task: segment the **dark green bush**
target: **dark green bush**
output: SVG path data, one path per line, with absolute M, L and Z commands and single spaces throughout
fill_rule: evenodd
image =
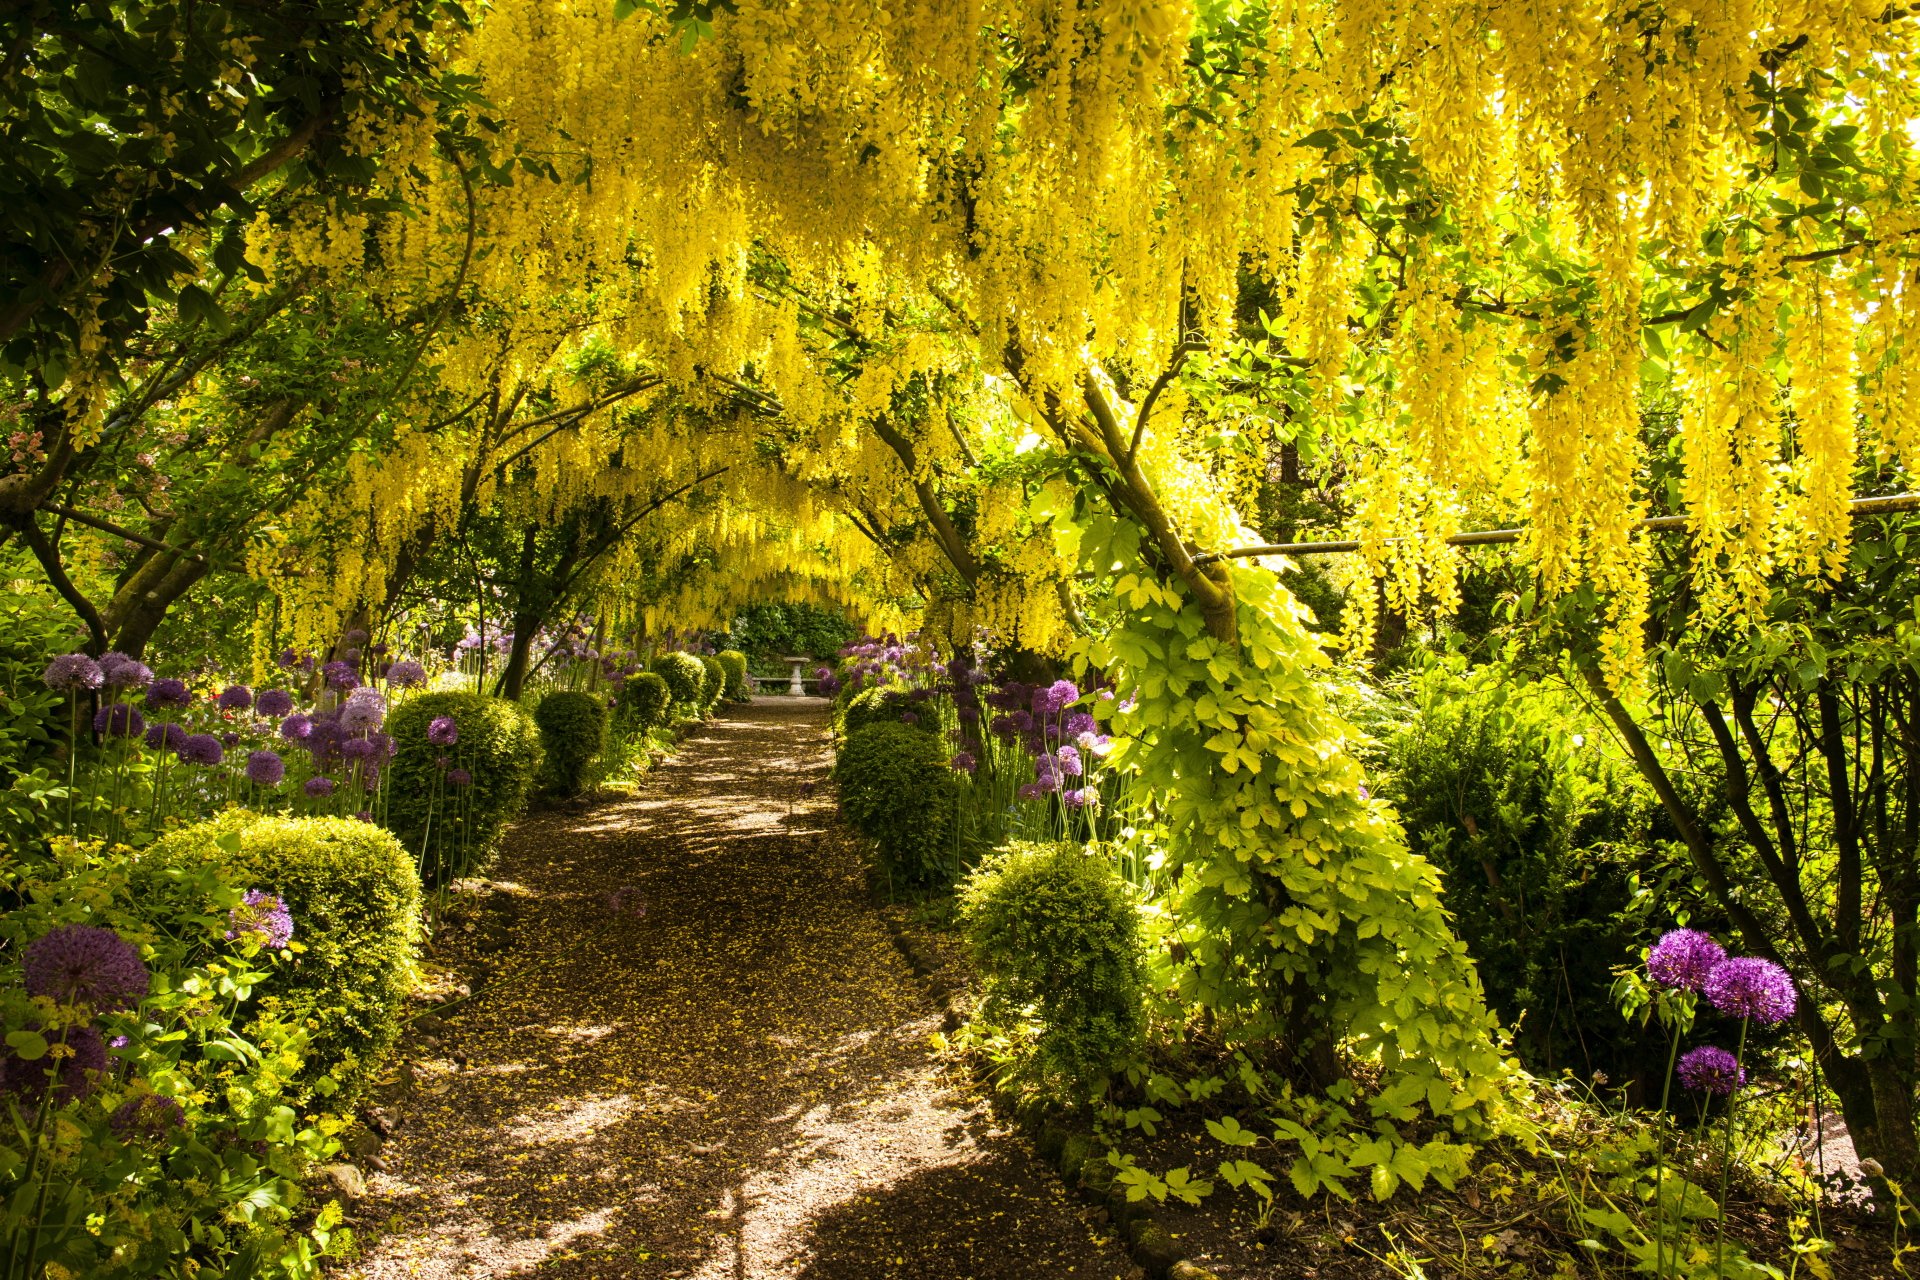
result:
M 697 714 L 704 703 L 706 672 L 704 665 L 692 654 L 681 652 L 669 652 L 659 656 L 652 662 L 652 670 L 665 681 L 673 702 L 675 711 L 682 714 Z
M 726 695 L 727 671 L 725 666 L 717 657 L 710 655 L 698 655 L 704 671 L 702 710 L 710 714 Z
M 312 1053 L 297 1080 L 308 1088 L 324 1074 L 337 1082 L 348 1101 L 374 1077 L 399 1035 L 401 1007 L 412 985 L 415 946 L 419 940 L 421 887 L 414 860 L 391 832 L 370 823 L 346 818 L 286 818 L 236 810 L 163 836 L 141 859 L 137 890 L 157 902 L 170 894 L 166 869 L 217 865 L 224 878 L 280 896 L 293 918 L 297 951 L 291 963 L 276 967 L 255 996 L 266 1009 L 282 1008 L 308 1020 Z
M 987 986 L 981 1015 L 990 1025 L 1009 1026 L 1031 1019 L 1035 1030 L 1030 1066 L 1040 1079 L 1063 1085 L 1082 1098 L 1095 1091 L 1139 1049 L 1144 1030 L 1145 974 L 1139 914 L 1130 889 L 1105 859 L 1074 847 L 1018 843 L 994 854 L 963 882 L 959 895 L 968 939 Z
M 937 730 L 937 721 L 911 701 L 905 689 L 867 688 L 850 696 L 838 712 L 838 732 L 843 740 L 862 728 L 875 724 L 895 724 L 931 732 Z M 911 721 L 904 719 L 908 714 L 916 717 Z
M 386 822 L 421 862 L 424 878 L 432 887 L 468 873 L 494 851 L 507 824 L 521 812 L 543 765 L 539 730 L 518 703 L 473 693 L 441 692 L 408 697 L 389 717 L 388 728 L 397 747 L 385 790 L 387 802 Z M 458 727 L 458 742 L 451 747 L 437 746 L 428 740 L 429 725 L 440 716 L 450 717 Z M 449 783 L 451 769 L 466 769 L 472 780 L 463 787 Z
M 858 728 L 841 745 L 835 766 L 842 810 L 855 829 L 876 841 L 890 877 L 909 886 L 938 887 L 950 883 L 959 870 L 953 831 L 958 788 L 943 744 L 933 735 L 899 723 L 875 723 Z
M 751 693 L 747 678 L 747 657 L 738 650 L 725 650 L 716 655 L 725 672 L 724 690 L 726 698 L 731 701 L 744 702 L 749 700 Z
M 1388 767 L 1379 780 L 1384 796 L 1398 808 L 1411 845 L 1442 870 L 1451 915 L 1478 968 L 1490 1002 L 1516 1034 L 1516 1047 L 1536 1069 L 1600 1068 L 1619 1078 L 1641 1066 L 1642 1046 L 1617 1015 L 1610 993 L 1613 966 L 1631 961 L 1647 927 L 1628 878 L 1646 867 L 1654 807 L 1630 764 L 1607 752 L 1608 737 L 1572 697 L 1493 666 L 1469 673 L 1443 664 L 1411 675 L 1412 719 L 1384 736 Z
M 533 717 L 540 731 L 544 760 L 541 782 L 545 789 L 555 794 L 570 796 L 580 793 L 593 761 L 606 749 L 606 715 L 600 697 L 576 690 L 556 690 L 546 694 L 536 706 Z
M 615 712 L 625 730 L 643 732 L 663 725 L 669 716 L 672 696 L 665 680 L 657 672 L 638 672 L 624 681 Z

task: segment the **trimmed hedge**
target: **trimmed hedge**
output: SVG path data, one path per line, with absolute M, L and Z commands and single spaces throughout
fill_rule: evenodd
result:
M 663 725 L 670 715 L 672 696 L 666 681 L 657 673 L 649 671 L 636 673 L 625 680 L 617 703 L 616 714 L 618 719 L 633 730 L 645 731 Z
M 938 726 L 926 708 L 916 706 L 903 689 L 867 688 L 852 696 L 839 713 L 839 732 L 843 740 L 862 728 L 875 724 L 892 724 L 915 728 L 931 734 Z M 910 714 L 916 716 L 912 722 L 903 718 Z
M 546 791 L 561 795 L 576 795 L 582 790 L 590 767 L 606 746 L 606 714 L 600 698 L 587 693 L 571 690 L 556 690 L 546 694 L 536 706 L 532 717 L 540 731 L 544 760 L 541 782 Z
M 710 714 L 725 697 L 728 674 L 725 666 L 717 657 L 710 655 L 697 655 L 705 671 L 702 705 L 703 711 Z
M 841 809 L 854 828 L 876 841 L 890 875 L 912 886 L 937 887 L 950 883 L 959 870 L 953 830 L 958 789 L 943 743 L 931 733 L 899 723 L 874 723 L 857 728 L 842 744 L 833 770 L 840 785 Z
M 413 859 L 390 831 L 360 820 L 331 817 L 280 817 L 235 810 L 168 834 L 141 855 L 135 881 L 141 893 L 163 902 L 179 883 L 165 875 L 166 869 L 218 865 L 232 882 L 246 881 L 283 899 L 293 919 L 296 953 L 290 962 L 277 967 L 255 996 L 268 1009 L 276 1001 L 297 1018 L 304 1012 L 310 1029 L 310 1056 L 293 1090 L 304 1099 L 321 1076 L 331 1076 L 348 1101 L 371 1081 L 400 1035 L 402 1005 L 412 986 L 415 948 L 420 938 L 421 883 Z M 339 1110 L 339 1097 L 327 1107 Z
M 521 812 L 544 763 L 540 735 L 531 717 L 515 702 L 468 692 L 436 692 L 408 698 L 391 714 L 387 727 L 397 746 L 387 787 L 387 824 L 422 863 L 424 880 L 432 887 L 469 873 L 494 851 L 507 824 Z M 428 727 L 440 716 L 451 717 L 458 729 L 458 741 L 450 747 L 428 741 Z M 449 781 L 451 769 L 466 769 L 472 780 L 463 787 Z M 448 760 L 447 771 L 438 765 L 442 756 Z
M 725 671 L 724 691 L 728 701 L 745 702 L 750 700 L 751 692 L 747 677 L 748 667 L 746 655 L 738 650 L 724 650 L 715 655 Z
M 959 893 L 964 926 L 976 960 L 987 981 L 982 1013 L 989 1022 L 1019 1021 L 1030 1016 L 1038 1023 L 1031 1065 L 1043 1079 L 1062 1081 L 1083 1100 L 1136 1055 L 1144 1034 L 1146 978 L 1139 914 L 1130 890 L 1106 859 L 1072 846 L 1016 843 L 995 854 L 963 882 Z
M 676 711 L 697 714 L 704 702 L 706 667 L 692 654 L 681 652 L 670 652 L 661 655 L 653 661 L 652 668 L 666 683 Z

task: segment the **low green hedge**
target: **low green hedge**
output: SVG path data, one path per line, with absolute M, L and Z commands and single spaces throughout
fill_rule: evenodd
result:
M 420 861 L 423 879 L 432 887 L 469 873 L 494 851 L 507 824 L 520 813 L 543 766 L 540 732 L 527 712 L 515 702 L 473 693 L 441 692 L 410 697 L 392 712 L 387 725 L 397 747 L 386 789 L 386 822 Z M 449 747 L 429 741 L 430 725 L 443 715 L 455 723 L 459 740 Z M 462 786 L 453 781 L 452 770 L 465 770 L 471 780 Z
M 646 731 L 663 725 L 669 717 L 672 699 L 668 685 L 659 674 L 649 671 L 636 673 L 624 681 L 616 706 L 616 717 L 628 732 Z
M 728 674 L 725 665 L 714 655 L 697 655 L 705 673 L 703 688 L 702 710 L 710 715 L 726 695 Z
M 1072 846 L 1017 843 L 991 856 L 962 883 L 959 894 L 965 931 L 987 988 L 980 1015 L 988 1022 L 1003 1025 L 1031 1020 L 1036 1026 L 1029 1066 L 1037 1076 L 1084 1100 L 1137 1054 L 1144 1033 L 1146 988 L 1144 951 L 1138 911 L 1129 888 L 1106 859 Z
M 675 711 L 685 714 L 698 714 L 705 702 L 706 668 L 695 655 L 682 652 L 669 652 L 659 656 L 652 662 L 652 670 L 664 680 L 673 701 Z
M 844 741 L 859 729 L 875 724 L 892 724 L 915 728 L 930 733 L 936 730 L 937 724 L 932 715 L 912 702 L 904 690 L 874 687 L 863 690 L 849 698 L 838 714 L 838 733 Z M 915 716 L 913 720 L 904 719 L 909 715 Z
M 606 714 L 600 698 L 575 690 L 556 690 L 546 694 L 536 706 L 533 717 L 540 731 L 544 760 L 541 782 L 546 791 L 565 796 L 576 795 L 581 791 L 591 766 L 606 746 Z
M 872 723 L 855 729 L 840 747 L 834 771 L 840 786 L 841 809 L 854 828 L 876 841 L 890 877 L 911 886 L 937 887 L 950 883 L 960 868 L 953 833 L 958 788 L 943 744 L 934 735 L 900 723 Z
M 390 831 L 364 821 L 344 818 L 266 816 L 237 809 L 162 837 L 140 859 L 135 891 L 158 903 L 174 891 L 167 869 L 215 865 L 227 879 L 279 896 L 292 918 L 296 952 L 290 964 L 275 967 L 255 995 L 261 1007 L 307 1018 L 311 1054 L 295 1082 L 303 1096 L 323 1075 L 332 1077 L 348 1101 L 370 1083 L 400 1035 L 402 1005 L 412 986 L 415 948 L 420 938 L 421 884 L 413 858 Z
M 724 689 L 726 698 L 731 701 L 745 702 L 750 700 L 751 692 L 747 678 L 747 660 L 745 654 L 737 650 L 724 650 L 715 655 L 725 671 Z

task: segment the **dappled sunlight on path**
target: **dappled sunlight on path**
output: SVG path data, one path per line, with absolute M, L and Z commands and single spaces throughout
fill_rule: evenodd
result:
M 741 1280 L 746 1277 L 1119 1277 L 1131 1267 L 1044 1167 L 941 1068 L 927 1043 L 936 1018 L 866 895 L 859 853 L 833 821 L 825 784 L 829 753 L 823 703 L 765 699 L 695 731 L 641 797 L 577 814 L 545 814 L 521 824 L 496 870 L 522 902 L 502 980 L 452 1018 L 427 1074 L 357 1213 L 366 1253 L 347 1274 L 372 1280 L 419 1276 L 473 1280 L 514 1275 Z M 607 895 L 628 887 L 646 907 L 643 919 L 613 909 Z

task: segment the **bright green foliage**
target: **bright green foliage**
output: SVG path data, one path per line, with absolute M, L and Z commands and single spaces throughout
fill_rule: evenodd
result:
M 210 821 L 179 829 L 158 841 L 141 862 L 140 893 L 163 898 L 175 883 L 168 870 L 216 866 L 226 882 L 279 895 L 291 913 L 301 953 L 262 983 L 257 995 L 264 1007 L 306 1020 L 311 1034 L 311 1058 L 296 1078 L 296 1098 L 329 1076 L 349 1100 L 371 1081 L 399 1036 L 401 1007 L 412 985 L 415 948 L 419 940 L 421 887 L 413 859 L 389 831 L 364 821 L 340 818 L 283 818 L 234 810 Z
M 751 698 L 747 680 L 747 660 L 745 655 L 737 650 L 724 650 L 715 655 L 725 672 L 724 688 L 725 696 L 729 701 L 743 702 Z
M 25 945 L 64 924 L 104 925 L 140 949 L 152 979 L 150 993 L 134 1012 L 78 1012 L 104 1039 L 127 1038 L 114 1052 L 114 1070 L 87 1096 L 50 1111 L 42 1128 L 31 1106 L 18 1113 L 25 1125 L 0 1125 L 0 1204 L 28 1208 L 46 1191 L 40 1214 L 0 1215 L 0 1253 L 14 1258 L 20 1275 L 132 1280 L 164 1276 L 314 1276 L 340 1215 L 326 1207 L 301 1230 L 292 1225 L 305 1206 L 299 1185 L 311 1162 L 336 1154 L 339 1144 L 313 1110 L 334 1105 L 323 1059 L 313 1057 L 302 1012 L 285 994 L 305 980 L 292 968 L 316 960 L 312 952 L 268 953 L 250 936 L 228 939 L 229 913 L 261 879 L 223 859 L 158 869 L 145 860 L 78 852 L 62 844 L 49 858 L 0 869 L 0 888 L 11 907 L 0 915 L 0 1024 L 9 1073 L 45 1067 L 47 1041 L 59 1041 L 45 1006 L 28 1002 L 18 963 Z M 125 1104 L 168 1115 L 167 1101 L 138 1101 L 155 1093 L 179 1106 L 181 1123 L 131 1137 L 115 1130 L 110 1117 Z M 315 917 L 295 911 L 296 948 L 321 928 Z M 36 1128 L 45 1179 L 24 1177 Z
M 1082 642 L 1080 658 L 1113 676 L 1120 697 L 1111 718 L 1122 739 L 1110 762 L 1134 771 L 1164 814 L 1167 865 L 1182 886 L 1173 910 L 1188 958 L 1179 976 L 1183 996 L 1212 1010 L 1234 1038 L 1287 1042 L 1317 1055 L 1316 1075 L 1330 1070 L 1333 1049 L 1379 1064 L 1381 1088 L 1371 1101 L 1376 1114 L 1400 1122 L 1414 1120 L 1424 1107 L 1463 1130 L 1482 1130 L 1500 1113 L 1513 1066 L 1501 1053 L 1476 973 L 1441 904 L 1439 873 L 1407 848 L 1386 807 L 1365 797 L 1363 772 L 1345 748 L 1352 732 L 1328 708 L 1315 676 L 1326 661 L 1297 602 L 1264 569 L 1235 567 L 1228 572 L 1237 604 L 1238 643 L 1216 639 L 1182 584 L 1126 572 L 1115 581 L 1110 632 Z M 1087 567 L 1140 563 L 1137 529 L 1101 516 L 1087 521 L 1081 555 Z
M 950 883 L 959 870 L 952 835 L 957 790 L 943 744 L 926 732 L 897 723 L 878 723 L 860 727 L 842 743 L 835 765 L 842 811 L 856 830 L 876 841 L 889 876 L 910 886 L 935 887 Z
M 424 878 L 435 885 L 468 872 L 493 852 L 507 824 L 521 812 L 543 765 L 540 734 L 531 717 L 515 702 L 472 693 L 438 692 L 408 698 L 397 707 L 387 722 L 398 752 L 389 767 L 387 824 L 419 858 L 433 845 Z M 433 745 L 426 736 L 432 720 L 451 716 L 458 728 L 458 742 L 450 748 Z M 468 770 L 472 781 L 464 787 L 451 786 L 438 762 L 444 756 L 452 767 Z
M 654 659 L 651 669 L 664 680 L 670 693 L 676 711 L 683 714 L 697 714 L 705 702 L 706 668 L 695 655 L 682 652 L 668 652 Z
M 825 660 L 856 639 L 859 633 L 845 612 L 802 603 L 750 604 L 738 609 L 727 639 L 731 647 L 745 653 L 754 667 L 775 674 L 785 671 L 781 659 L 791 655 L 805 655 Z
M 709 714 L 716 708 L 725 695 L 728 675 L 726 667 L 717 657 L 710 655 L 697 655 L 704 670 L 702 701 L 702 712 Z
M 1519 1046 L 1532 1065 L 1551 1072 L 1569 1066 L 1624 1076 L 1638 1067 L 1610 994 L 1613 968 L 1630 962 L 1648 930 L 1648 922 L 1626 914 L 1636 899 L 1637 871 L 1650 839 L 1650 800 L 1630 765 L 1603 752 L 1606 737 L 1571 697 L 1543 686 L 1519 683 L 1502 667 L 1468 672 L 1440 665 L 1414 677 L 1414 718 L 1387 742 L 1389 766 L 1381 788 L 1398 809 L 1410 843 L 1443 871 L 1450 910 L 1499 1014 L 1518 1029 Z
M 1144 1027 L 1145 974 L 1139 913 L 1130 889 L 1105 858 L 1073 846 L 1020 844 L 996 853 L 961 884 L 960 895 L 969 942 L 987 985 L 982 1014 L 989 1023 L 1009 1024 L 1031 1019 L 1037 1028 L 1031 1065 L 1042 1079 L 1062 1082 L 1079 1095 L 1094 1091 L 1139 1050 Z
M 645 731 L 664 725 L 669 714 L 672 698 L 667 684 L 662 675 L 649 671 L 636 673 L 625 680 L 616 707 L 616 718 L 631 730 Z
M 539 729 L 544 759 L 541 781 L 545 789 L 560 795 L 575 795 L 582 789 L 590 767 L 606 746 L 606 713 L 598 696 L 575 690 L 556 690 L 546 694 L 535 708 L 533 717 Z

